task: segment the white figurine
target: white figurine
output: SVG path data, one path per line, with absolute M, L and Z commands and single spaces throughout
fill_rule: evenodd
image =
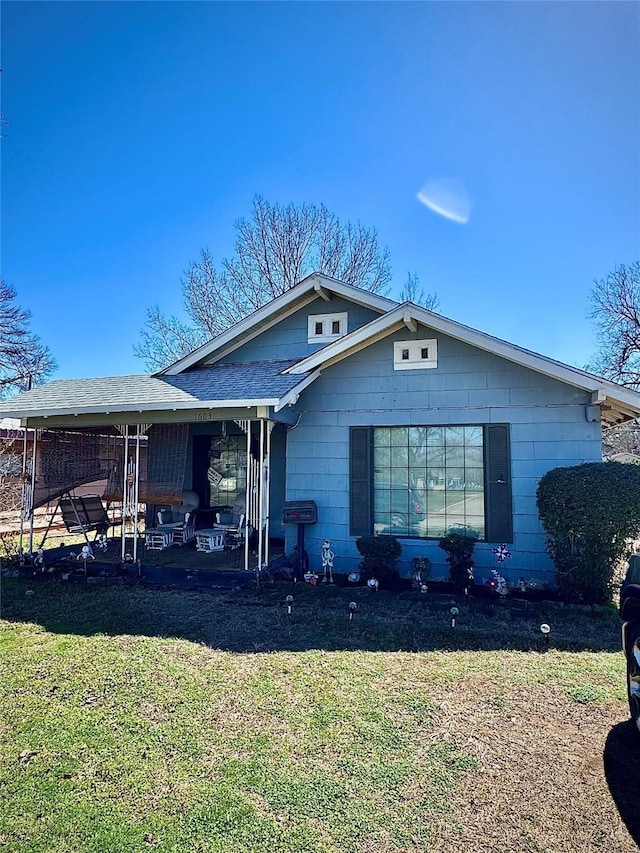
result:
M 322 549 L 321 553 L 322 557 L 322 566 L 324 575 L 322 583 L 327 583 L 327 580 L 331 585 L 333 582 L 333 578 L 332 573 L 334 565 L 334 561 L 335 555 L 331 548 L 332 543 L 328 540 L 324 540 L 322 544 Z
M 86 562 L 87 560 L 91 560 L 95 559 L 90 546 L 85 544 L 82 548 L 81 553 L 77 556 L 77 560 L 81 560 Z

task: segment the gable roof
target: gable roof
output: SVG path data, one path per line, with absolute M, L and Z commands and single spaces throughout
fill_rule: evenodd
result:
M 365 306 L 383 314 L 397 306 L 397 301 L 344 283 L 320 273 L 313 273 L 305 278 L 292 288 L 252 313 L 222 333 L 154 375 L 176 375 L 200 363 L 210 364 L 228 355 L 236 349 L 319 297 L 329 302 L 332 294 L 341 296 L 357 304 Z
M 591 392 L 593 403 L 602 406 L 603 420 L 613 423 L 640 416 L 640 393 L 603 378 L 518 346 L 450 319 L 409 302 L 404 302 L 385 314 L 293 364 L 284 371 L 291 374 L 303 374 L 330 366 L 396 331 L 404 326 L 415 333 L 418 323 L 438 332 L 575 387 Z
M 52 381 L 0 404 L 0 413 L 20 418 L 65 415 L 174 410 L 185 410 L 197 408 L 230 408 L 254 406 L 271 406 L 278 410 L 292 400 L 315 378 L 317 374 L 284 374 L 283 370 L 294 363 L 291 358 L 235 364 L 220 364 L 193 370 L 176 376 L 162 376 L 140 375 Z

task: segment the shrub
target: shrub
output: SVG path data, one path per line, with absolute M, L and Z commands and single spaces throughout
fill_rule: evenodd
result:
M 462 592 L 467 588 L 473 579 L 473 555 L 475 544 L 478 538 L 476 531 L 465 528 L 451 528 L 446 535 L 439 540 L 439 547 L 447 553 L 446 561 L 449 565 L 450 579 L 456 589 Z
M 402 550 L 401 546 L 396 537 L 387 535 L 380 535 L 376 536 L 364 536 L 357 539 L 355 544 L 363 559 L 361 564 L 363 573 L 366 579 L 375 577 L 382 586 L 388 585 L 397 574 L 396 562 L 400 555 Z
M 628 552 L 628 539 L 635 538 L 640 530 L 640 467 L 616 462 L 604 462 L 552 469 L 540 479 L 537 491 L 537 503 L 539 514 L 547 535 L 547 550 L 556 567 L 556 581 L 560 592 L 569 599 L 594 603 L 611 602 L 613 579 L 617 565 Z

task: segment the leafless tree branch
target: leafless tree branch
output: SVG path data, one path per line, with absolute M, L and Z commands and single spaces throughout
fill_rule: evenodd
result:
M 166 318 L 156 307 L 149 310 L 140 343 L 133 351 L 146 361 L 147 369 L 155 370 L 174 361 L 208 339 L 218 334 L 250 313 L 293 287 L 308 274 L 317 271 L 375 292 L 381 292 L 391 279 L 389 251 L 379 247 L 376 230 L 350 223 L 344 224 L 323 205 L 278 205 L 256 196 L 250 218 L 237 220 L 233 256 L 223 259 L 217 269 L 209 249 L 203 249 L 198 259 L 189 265 L 182 277 L 183 301 L 189 325 L 172 316 Z
M 635 262 L 627 266 L 620 265 L 604 279 L 596 282 L 590 298 L 590 316 L 595 322 L 599 338 L 599 347 L 590 368 L 606 377 L 630 387 L 640 388 L 640 262 Z
M 49 350 L 29 328 L 30 312 L 15 304 L 16 290 L 4 281 L 0 281 L 0 399 L 19 391 L 23 391 L 42 382 L 55 369 L 56 364 Z

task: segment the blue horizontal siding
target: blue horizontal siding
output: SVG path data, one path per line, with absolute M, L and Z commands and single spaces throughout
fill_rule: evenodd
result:
M 330 367 L 301 396 L 296 408 L 299 420 L 287 438 L 287 499 L 316 499 L 320 523 L 307 528 L 306 545 L 312 568 L 320 569 L 320 545 L 325 538 L 332 540 L 337 571 L 351 571 L 361 559 L 349 534 L 348 499 L 350 425 L 425 425 L 511 423 L 514 542 L 509 546 L 513 557 L 498 568 L 514 583 L 522 575 L 549 581 L 553 576 L 553 567 L 546 553 L 544 534 L 537 513 L 535 494 L 539 478 L 551 468 L 601 459 L 600 424 L 585 421 L 585 406 L 590 402 L 588 393 L 438 334 L 438 367 L 431 370 L 393 371 L 393 341 L 433 337 L 431 331 L 420 328 L 416 334 L 400 331 Z M 446 577 L 448 570 L 443 553 L 433 540 L 399 539 L 403 548 L 400 566 L 403 575 L 410 575 L 413 556 L 427 555 L 433 563 L 432 576 Z M 490 542 L 477 544 L 478 575 L 488 575 L 496 565 Z M 295 543 L 295 527 L 287 524 L 287 548 Z

